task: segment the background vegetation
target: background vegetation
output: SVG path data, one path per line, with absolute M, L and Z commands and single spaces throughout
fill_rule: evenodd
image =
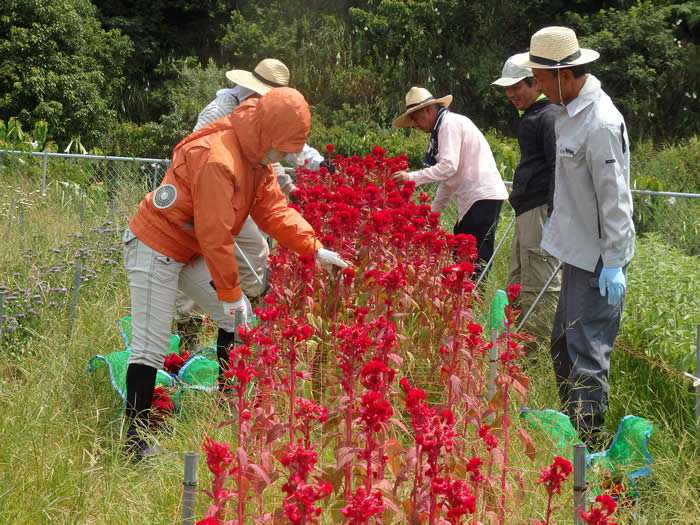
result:
M 143 4 L 124 0 L 55 0 L 0 0 L 0 121 L 16 117 L 26 130 L 42 119 L 48 122 L 48 137 L 60 149 L 81 144 L 111 154 L 163 157 L 192 128 L 198 112 L 226 82 L 223 72 L 230 68 L 253 68 L 261 58 L 278 57 L 292 70 L 292 84 L 303 92 L 314 107 L 314 127 L 339 128 L 357 136 L 377 136 L 403 108 L 403 96 L 411 85 L 423 85 L 438 95 L 453 93 L 455 110 L 467 114 L 483 129 L 491 128 L 512 137 L 518 118 L 500 90 L 491 86 L 508 55 L 528 49 L 531 33 L 548 24 L 570 25 L 577 31 L 582 45 L 599 49 L 602 58 L 590 67 L 625 114 L 632 137 L 673 141 L 696 134 L 700 123 L 698 41 L 700 9 L 696 1 L 626 0 L 595 2 L 550 0 L 494 2 L 464 2 L 460 0 L 267 0 L 154 0 Z M 354 152 L 339 141 L 341 154 Z

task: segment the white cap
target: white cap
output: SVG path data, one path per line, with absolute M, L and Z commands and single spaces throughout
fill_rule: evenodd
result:
M 519 53 L 508 58 L 503 67 L 501 77 L 491 84 L 505 87 L 513 85 L 526 78 L 533 76 L 532 69 L 518 65 L 518 62 L 522 62 L 529 57 L 529 53 Z

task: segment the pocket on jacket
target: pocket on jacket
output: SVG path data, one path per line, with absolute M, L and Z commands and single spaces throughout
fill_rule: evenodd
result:
M 582 160 L 583 152 L 581 145 L 576 143 L 566 141 L 568 142 L 557 142 L 557 154 L 560 160 L 560 165 L 565 175 L 575 175 L 577 171 L 576 169 L 580 164 Z

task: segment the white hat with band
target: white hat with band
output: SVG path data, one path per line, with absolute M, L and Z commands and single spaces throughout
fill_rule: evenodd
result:
M 561 69 L 584 64 L 594 61 L 600 57 L 599 53 L 590 49 L 580 48 L 575 32 L 569 28 L 557 26 L 552 26 L 541 29 L 532 35 L 529 54 L 525 54 L 524 60 L 518 60 L 518 65 L 523 67 L 547 69 Z
M 393 126 L 398 127 L 409 127 L 413 126 L 413 122 L 410 117 L 410 114 L 422 108 L 432 104 L 438 104 L 448 108 L 453 99 L 452 95 L 447 95 L 441 98 L 436 99 L 427 89 L 414 86 L 410 89 L 405 98 L 406 106 L 406 111 L 393 122 Z
M 247 88 L 261 95 L 276 87 L 287 87 L 289 84 L 290 74 L 288 68 L 279 60 L 267 58 L 258 63 L 253 72 L 242 70 L 231 70 L 226 72 L 226 77 L 231 81 L 239 85 Z

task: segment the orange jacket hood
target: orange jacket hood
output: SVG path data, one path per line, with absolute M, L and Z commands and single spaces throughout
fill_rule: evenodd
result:
M 245 156 L 253 165 L 258 164 L 269 151 L 274 149 L 286 153 L 294 153 L 302 151 L 310 130 L 311 117 L 308 104 L 303 96 L 296 89 L 284 87 L 272 89 L 262 97 L 249 99 L 241 104 L 228 116 L 217 120 L 199 129 L 181 141 L 175 148 L 172 155 L 174 159 L 178 151 L 189 143 L 231 127 Z

